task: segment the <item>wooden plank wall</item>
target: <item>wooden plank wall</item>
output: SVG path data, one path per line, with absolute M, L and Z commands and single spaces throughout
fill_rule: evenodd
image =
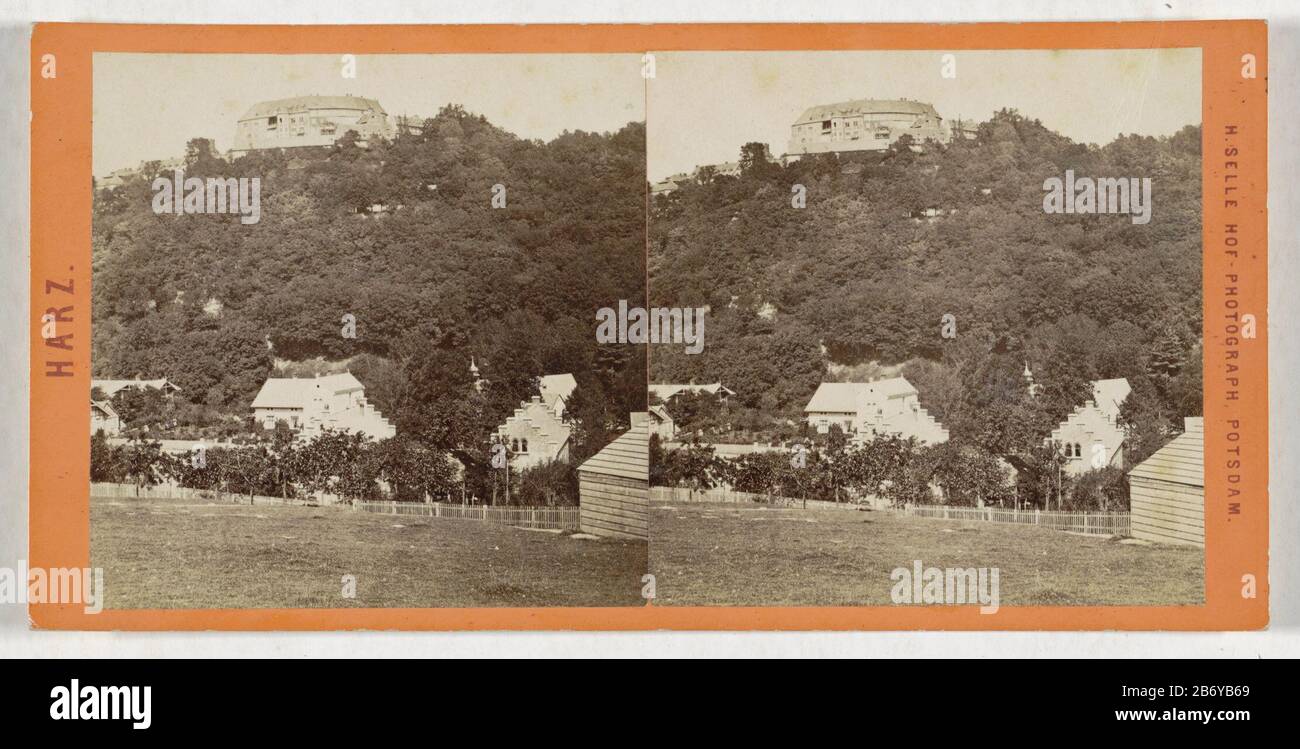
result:
M 1130 475 L 1131 532 L 1133 537 L 1156 542 L 1204 546 L 1204 488 L 1180 483 Z
M 648 481 L 608 475 L 579 470 L 581 504 L 581 531 L 603 536 L 648 539 Z

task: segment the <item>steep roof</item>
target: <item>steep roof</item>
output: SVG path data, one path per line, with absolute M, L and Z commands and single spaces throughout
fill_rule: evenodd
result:
M 1119 414 L 1120 408 L 1131 392 L 1131 387 L 1125 378 L 1109 379 L 1093 381 L 1094 401 L 1098 409 L 1111 421 L 1117 421 Z
M 874 400 L 917 395 L 917 390 L 904 377 L 882 379 L 864 383 L 849 383 L 827 382 L 821 383 L 804 410 L 808 412 L 837 412 L 846 413 L 858 411 L 861 403 Z
M 524 420 L 545 440 L 551 443 L 557 452 L 570 440 L 572 433 L 572 425 L 563 421 L 554 412 L 553 407 L 538 399 L 522 402 L 513 415 L 507 418 L 507 421 L 498 427 L 498 434 L 506 434 L 512 421 Z
M 268 378 L 251 404 L 253 408 L 305 408 L 316 394 L 333 394 L 364 389 L 363 385 L 349 372 L 308 378 Z
M 822 382 L 818 387 L 804 410 L 811 412 L 856 412 L 858 408 L 858 399 L 861 383 Z
M 1187 417 L 1185 421 L 1185 431 L 1131 470 L 1130 476 L 1164 481 L 1199 487 L 1204 487 L 1203 417 Z
M 648 413 L 658 418 L 664 422 L 672 422 L 673 420 L 667 409 L 660 405 L 654 405 L 649 407 Z
M 92 410 L 98 410 L 108 418 L 114 418 L 119 416 L 109 401 L 105 400 L 98 401 L 92 400 L 91 405 Z
M 136 388 L 150 388 L 164 390 L 171 390 L 179 392 L 180 388 L 164 378 L 159 378 L 150 380 L 138 379 L 91 379 L 92 388 L 99 388 L 106 397 L 110 398 L 121 390 L 129 387 Z
M 940 117 L 932 104 L 904 99 L 897 100 L 857 99 L 848 101 L 814 106 L 806 110 L 795 123 L 796 125 L 822 121 L 834 117 L 863 114 L 899 114 Z
M 354 96 L 328 96 L 308 95 L 260 102 L 249 108 L 240 120 L 262 118 L 287 112 L 300 112 L 321 109 L 349 109 L 374 112 L 378 114 L 386 114 L 378 100 Z
M 633 418 L 634 427 L 611 442 L 578 467 L 582 472 L 648 481 L 649 471 L 649 431 L 647 421 Z
M 915 387 L 903 377 L 887 378 L 866 383 L 866 395 L 871 396 L 877 395 L 889 398 L 919 394 Z
M 557 400 L 567 401 L 577 386 L 576 380 L 571 373 L 547 375 L 540 378 L 539 389 L 543 401 L 549 405 L 553 406 Z
M 734 396 L 735 392 L 719 383 L 715 383 L 699 385 L 695 384 L 652 384 L 648 386 L 649 391 L 665 402 L 671 398 L 683 392 L 706 393 L 715 395 L 721 392 Z

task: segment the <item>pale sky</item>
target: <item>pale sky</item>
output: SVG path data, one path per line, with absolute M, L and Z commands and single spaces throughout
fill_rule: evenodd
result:
M 943 51 L 813 52 L 655 52 L 655 77 L 648 81 L 647 104 L 648 177 L 653 181 L 706 164 L 737 160 L 741 146 L 750 141 L 766 142 L 776 157 L 785 152 L 792 123 L 810 106 L 862 98 L 891 99 L 907 98 L 932 103 L 943 118 L 984 121 L 1001 108 L 1011 108 L 1078 142 L 1105 144 L 1120 134 L 1170 135 L 1186 125 L 1202 122 L 1200 49 L 1151 50 L 956 51 L 956 78 L 941 77 Z
M 389 115 L 433 116 L 445 104 L 456 103 L 522 138 L 548 140 L 567 130 L 614 131 L 633 121 L 644 121 L 645 91 L 640 54 L 606 54 L 357 55 L 356 79 L 343 79 L 340 55 L 140 54 L 98 53 L 94 54 L 93 129 L 93 171 L 96 176 L 143 161 L 184 155 L 185 142 L 194 137 L 211 137 L 222 152 L 231 146 L 238 117 L 256 102 L 293 96 L 349 94 L 377 99 Z

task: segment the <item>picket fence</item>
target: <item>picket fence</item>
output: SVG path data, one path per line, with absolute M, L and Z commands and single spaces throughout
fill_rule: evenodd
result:
M 942 505 L 908 505 L 901 508 L 902 514 L 919 517 L 986 522 L 1032 525 L 1056 530 L 1103 536 L 1130 536 L 1130 512 L 1077 512 L 1010 509 L 990 507 L 958 507 Z M 697 490 L 681 487 L 650 487 L 650 499 L 656 502 L 688 503 L 692 502 L 758 504 L 786 507 L 817 509 L 860 509 L 866 505 L 854 503 L 839 503 L 815 500 L 804 500 L 780 496 L 742 492 L 724 488 Z
M 1058 530 L 1105 536 L 1130 536 L 1130 512 L 1078 512 L 1027 510 L 986 507 L 958 507 L 939 505 L 908 505 L 903 508 L 903 514 L 920 517 L 1032 525 Z
M 650 500 L 660 502 L 676 502 L 683 503 L 694 502 L 717 503 L 762 504 L 786 507 L 806 507 L 810 509 L 859 509 L 862 505 L 850 503 L 839 503 L 820 500 L 806 500 L 775 495 L 736 491 L 728 488 L 716 488 L 704 490 L 694 490 L 684 487 L 659 487 L 650 487 Z
M 580 511 L 578 507 L 505 507 L 497 506 L 383 501 L 373 502 L 353 502 L 353 508 L 362 512 L 397 515 L 472 520 L 534 529 L 557 530 L 578 530 L 580 523 Z
M 329 507 L 346 508 L 369 513 L 471 520 L 528 528 L 552 530 L 578 530 L 580 526 L 579 507 L 498 507 L 475 505 L 381 501 L 362 502 L 361 501 L 321 504 Z M 90 495 L 95 498 L 128 500 L 149 499 L 164 499 L 237 504 L 250 504 L 248 495 L 182 487 L 170 483 L 138 488 L 133 484 L 105 483 L 92 483 Z M 251 504 L 289 506 L 318 505 L 316 501 L 253 495 Z
M 183 487 L 172 484 L 161 484 L 137 488 L 134 484 L 94 482 L 90 484 L 90 496 L 95 498 L 116 499 L 166 499 L 239 504 L 297 506 L 309 504 L 308 500 L 253 495 L 250 502 L 249 495 L 214 490 Z

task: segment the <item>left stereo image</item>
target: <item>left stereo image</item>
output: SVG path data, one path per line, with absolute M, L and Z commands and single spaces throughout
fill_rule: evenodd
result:
M 104 571 L 106 609 L 628 607 L 646 604 L 648 443 L 645 347 L 598 341 L 599 311 L 645 304 L 645 113 L 639 54 L 305 55 L 94 54 L 90 439 L 90 567 Z

